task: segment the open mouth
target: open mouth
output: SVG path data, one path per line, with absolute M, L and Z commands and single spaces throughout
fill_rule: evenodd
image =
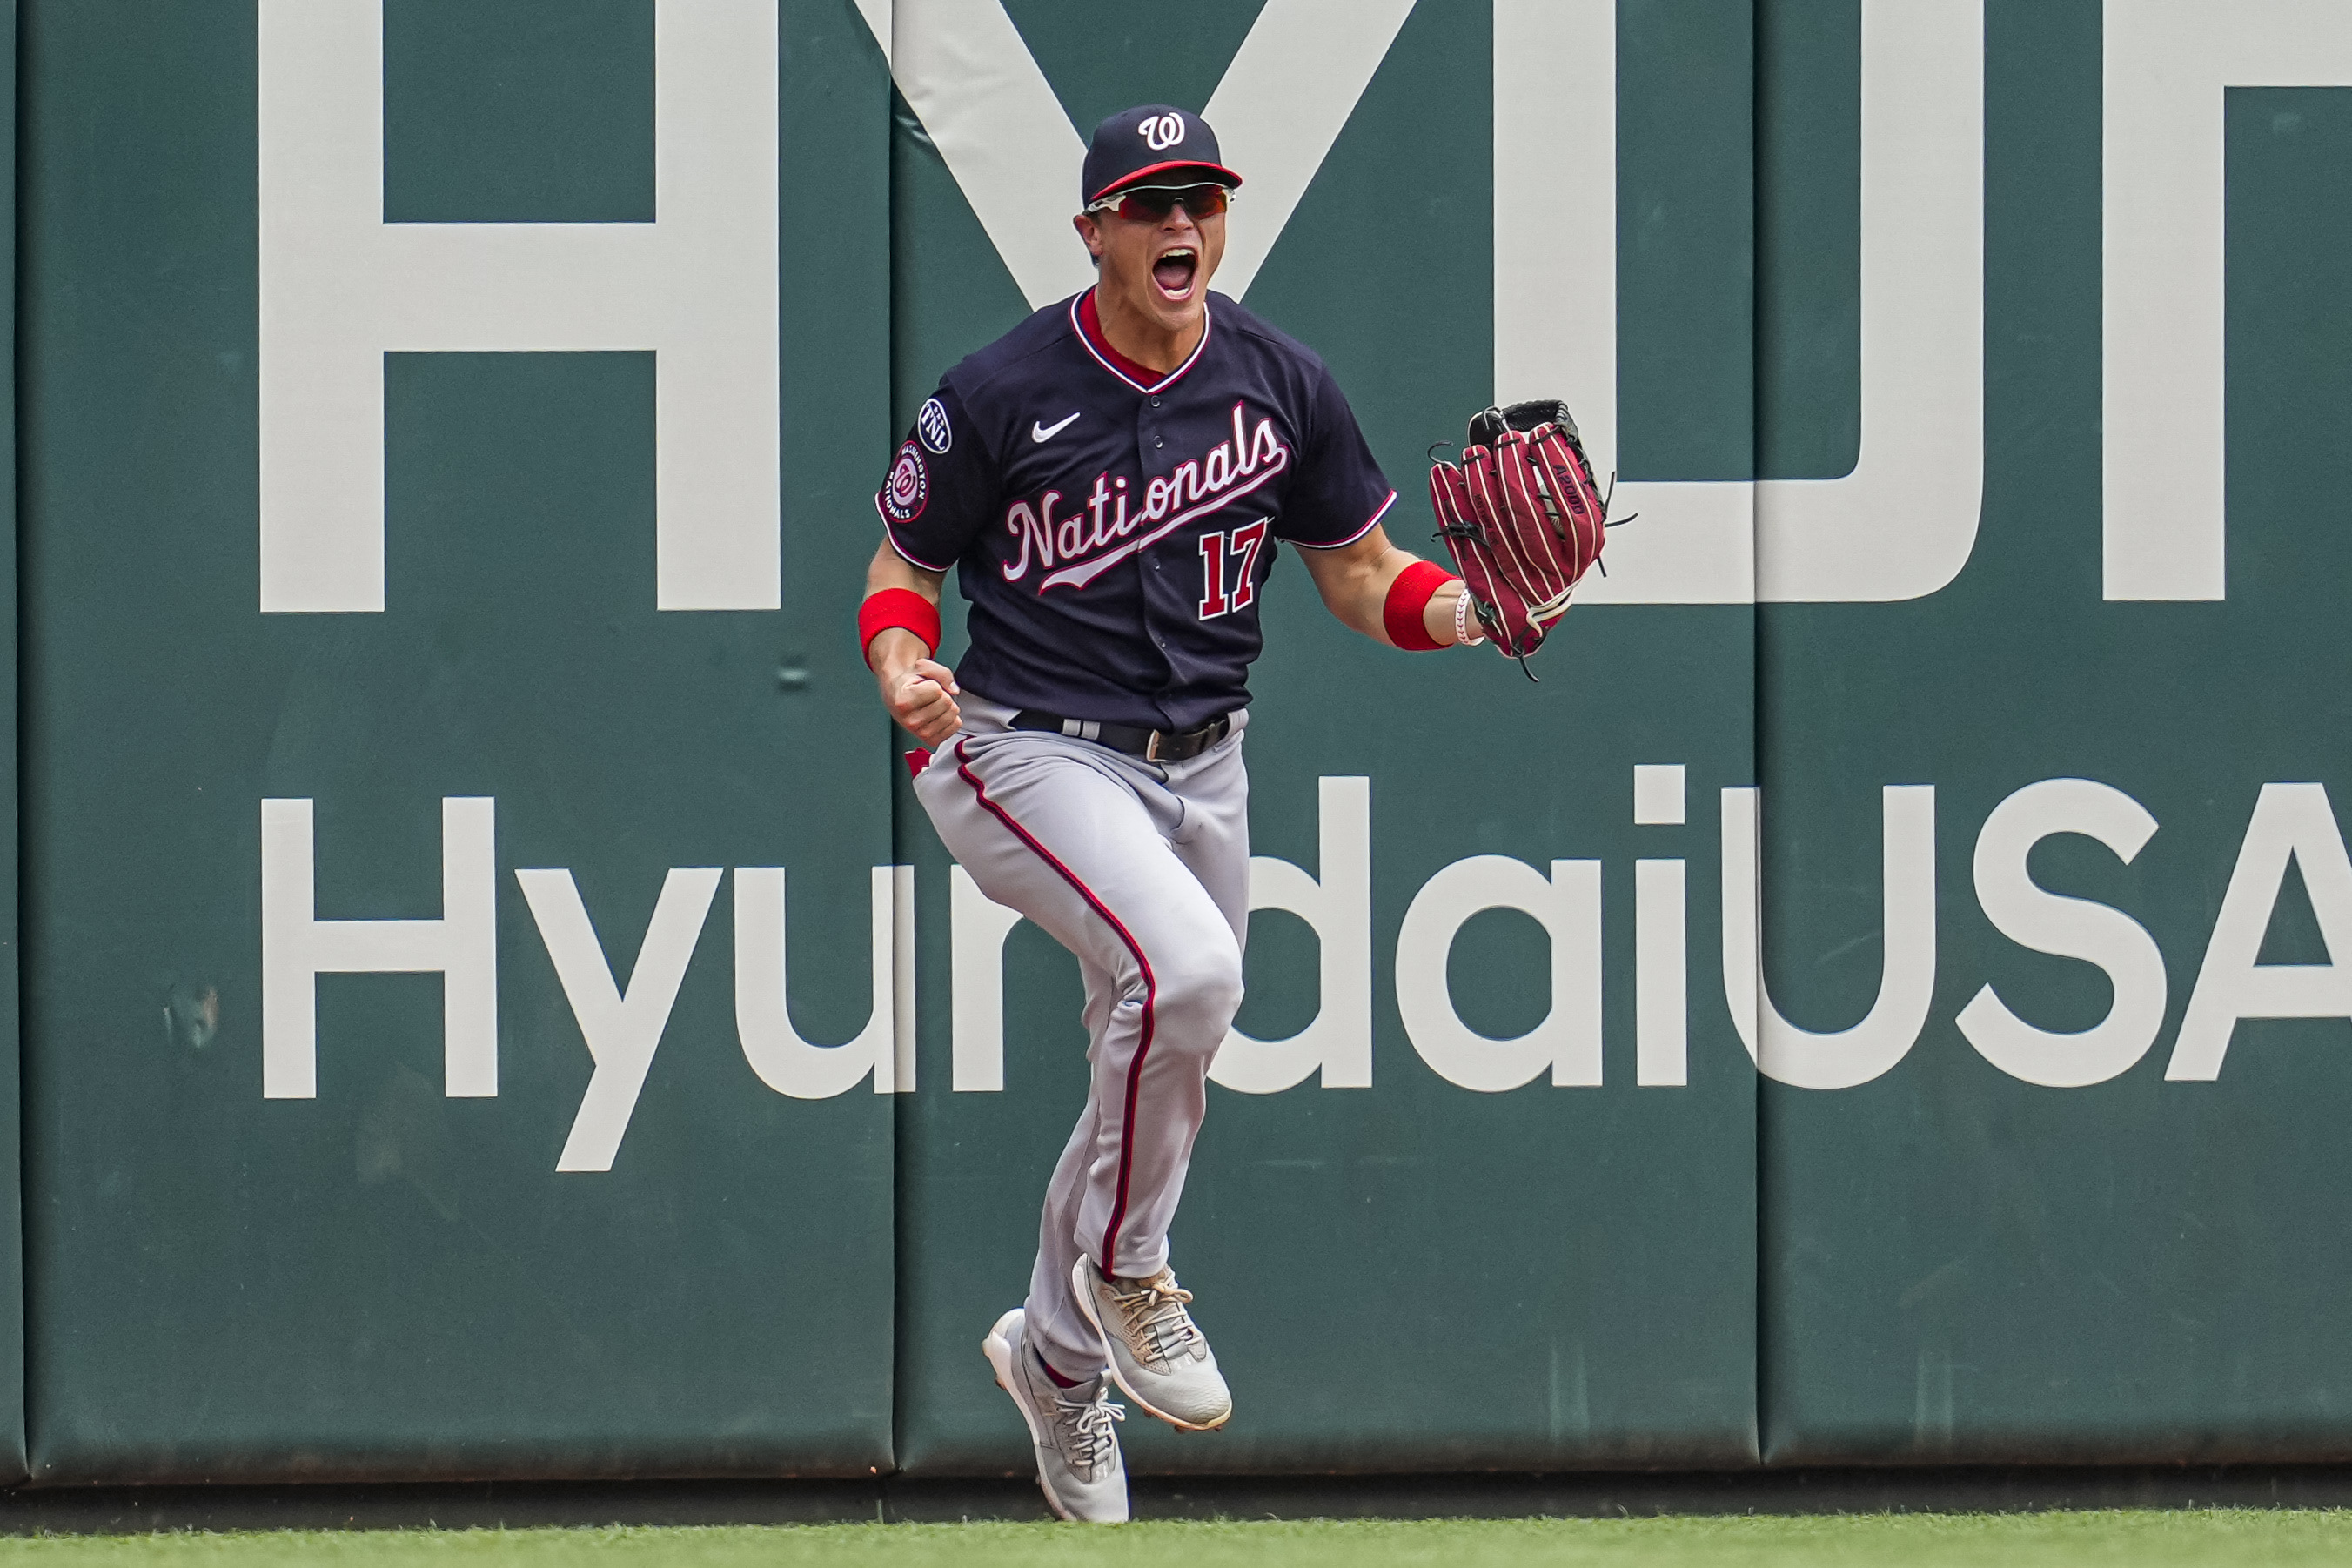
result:
M 1153 264 L 1152 274 L 1156 285 L 1165 297 L 1172 300 L 1186 299 L 1192 290 L 1198 268 L 1197 253 L 1190 247 L 1177 247 L 1160 256 Z

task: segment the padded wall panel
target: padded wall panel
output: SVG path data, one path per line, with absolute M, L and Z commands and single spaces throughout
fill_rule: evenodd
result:
M 849 634 L 866 474 L 887 438 L 885 82 L 846 2 L 693 7 L 639 0 L 463 7 L 392 0 L 383 8 L 384 224 L 524 224 L 523 241 L 676 216 L 657 193 L 656 82 L 683 19 L 776 36 L 777 100 L 689 103 L 751 127 L 779 105 L 782 608 L 657 609 L 657 408 L 669 377 L 705 374 L 651 342 L 602 341 L 593 317 L 562 342 L 441 340 L 382 357 L 386 589 L 380 612 L 261 614 L 257 521 L 265 466 L 316 456 L 307 445 L 257 454 L 261 325 L 256 7 L 48 4 L 28 7 L 25 409 L 28 1104 L 36 1478 L 49 1480 L 866 1472 L 890 1465 L 891 1113 L 866 1082 L 832 1099 L 788 1099 L 756 1077 L 737 1037 L 732 910 L 740 867 L 788 870 L 791 1018 L 813 1043 L 846 1041 L 868 1017 L 868 883 L 889 858 L 884 731 Z M 265 1099 L 263 802 L 310 801 L 318 919 L 432 919 L 444 914 L 444 800 L 489 799 L 491 932 L 466 935 L 467 963 L 496 958 L 496 1093 L 445 1078 L 444 983 L 433 974 L 327 974 L 315 982 L 316 1096 Z M 677 980 L 677 999 L 607 1169 L 559 1170 L 595 1067 L 572 1003 L 636 971 L 635 1003 Z M 561 983 L 541 928 L 569 907 L 572 974 Z M 569 870 L 536 920 L 517 870 Z M 674 868 L 686 881 L 660 942 L 646 937 Z M 272 7 L 289 26 L 359 14 L 301 4 Z M 727 79 L 762 74 L 756 49 Z
M 2178 392 L 2160 439 L 2184 459 L 2161 488 L 2198 496 L 2197 465 L 2226 449 L 2226 580 L 2221 599 L 2127 602 L 2102 597 L 2130 542 L 2102 544 L 2102 48 L 2160 14 L 2091 2 L 1985 6 L 1983 507 L 1972 560 L 1948 589 L 1908 604 L 1769 608 L 1759 641 L 1769 971 L 1779 1002 L 1807 1028 L 1841 1029 L 1870 1011 L 1888 941 L 1880 905 L 1880 795 L 1886 784 L 1935 786 L 1935 993 L 1906 1057 L 1865 1084 L 1828 1092 L 1769 1084 L 1763 1098 L 1765 1443 L 1776 1462 L 2323 1459 L 2352 1449 L 2342 1234 L 2347 1219 L 2341 1110 L 2352 1085 L 2340 1000 L 2302 1004 L 2335 1017 L 2223 1019 L 2227 1054 L 2201 1064 L 2184 1017 L 2201 991 L 2208 1008 L 2284 1011 L 2263 975 L 2346 960 L 2337 829 L 2347 794 L 2344 483 L 2347 215 L 2335 195 L 2352 154 L 2352 92 L 2241 88 L 2244 15 L 2216 5 L 2197 46 L 2216 72 L 2184 123 L 2222 141 L 2226 195 L 2168 167 L 2163 233 L 2151 248 L 2108 252 L 2109 279 L 2209 252 L 2225 260 L 2226 430 L 2196 415 L 2198 323 L 2170 320 L 2155 343 Z M 1854 103 L 1851 49 L 1871 8 L 1769 0 L 1762 36 L 1787 40 L 1783 71 L 1766 70 L 1764 123 L 1821 126 L 1823 100 Z M 1795 273 L 1854 248 L 1851 175 L 1825 158 L 1766 165 L 1761 210 L 1801 214 L 1763 254 Z M 1808 329 L 1781 295 L 1790 344 L 1766 424 L 1822 431 L 1856 384 L 1821 315 Z M 2020 864 L 2040 888 L 2098 904 L 2116 973 L 2028 947 L 2014 881 Z M 2322 61 L 2331 7 L 2295 11 L 2311 43 L 2267 67 L 2298 78 Z M 2260 868 L 2294 816 L 2304 858 L 2281 879 Z M 2217 926 L 2248 932 L 2253 950 L 2208 964 Z M 2109 123 L 2105 156 L 2146 143 L 2147 127 Z M 1979 999 L 1984 987 L 2039 1038 L 2000 1025 Z M 2073 799 L 2018 792 L 2072 778 Z M 2221 917 L 2235 876 L 2243 913 Z
M 9 900 L 0 917 L 0 1034 L 7 1041 L 0 1067 L 0 1172 L 5 1172 L 5 1199 L 0 1199 L 0 1472 L 15 1479 L 25 1474 L 22 1200 L 21 1174 L 19 867 L 17 843 L 13 837 L 0 852 Z M 16 233 L 16 26 L 13 4 L 0 16 L 6 24 L 5 39 L 0 42 L 0 80 L 5 80 L 9 110 L 5 132 L 11 239 Z M 5 500 L 11 538 L 15 535 L 16 484 L 16 443 L 11 439 L 0 459 L 5 466 Z M 12 820 L 16 814 L 21 752 L 11 746 L 5 775 L 5 807 Z M 5 565 L 5 594 L 1 595 L 13 634 L 16 615 L 16 558 L 12 550 Z M 5 703 L 10 733 L 16 729 L 16 637 L 8 637 L 9 679 Z M 13 374 L 3 396 L 12 429 L 15 424 L 16 378 Z M 14 294 L 16 247 L 12 242 L 5 266 L 10 294 Z M 13 311 L 5 331 L 8 363 L 16 363 L 16 330 Z

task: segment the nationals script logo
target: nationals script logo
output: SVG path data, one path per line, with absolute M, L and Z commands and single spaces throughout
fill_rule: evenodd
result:
M 1085 586 L 1107 569 L 1187 525 L 1260 489 L 1287 468 L 1289 455 L 1269 416 L 1246 430 L 1244 403 L 1236 402 L 1232 410 L 1233 439 L 1216 444 L 1202 459 L 1181 462 L 1169 475 L 1149 480 L 1137 506 L 1127 478 L 1098 474 L 1085 504 L 1057 518 L 1055 510 L 1065 498 L 1060 490 L 1045 490 L 1034 508 L 1028 500 L 1015 501 L 1005 513 L 1005 528 L 1021 542 L 1020 556 L 999 569 L 1005 582 L 1019 582 L 1035 564 L 1041 571 L 1040 592 L 1057 586 Z

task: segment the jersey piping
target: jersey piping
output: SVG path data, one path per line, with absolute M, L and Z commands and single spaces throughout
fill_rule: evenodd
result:
M 1298 549 L 1334 550 L 1347 547 L 1361 540 L 1377 525 L 1396 502 L 1398 492 L 1392 489 L 1361 527 L 1345 539 L 1326 543 L 1316 543 L 1301 541 L 1291 541 Z
M 874 500 L 875 508 L 882 521 L 887 541 L 893 551 L 904 560 L 922 570 L 943 574 L 951 568 L 952 563 L 943 565 L 926 562 L 907 550 L 898 541 L 896 535 L 892 520 L 883 507 L 878 493 Z
M 1090 289 L 1073 298 L 1068 311 L 1071 329 L 1091 357 L 1107 371 L 1126 384 L 1147 395 L 1159 393 L 1181 379 L 1199 360 L 1208 345 L 1213 328 L 1213 313 L 1204 306 L 1202 335 L 1192 353 L 1177 367 L 1157 382 L 1147 384 L 1124 370 L 1098 347 L 1086 330 L 1080 313 L 1082 304 L 1092 300 L 1093 292 Z

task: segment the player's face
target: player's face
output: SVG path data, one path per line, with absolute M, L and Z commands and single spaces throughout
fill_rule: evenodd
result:
M 1203 312 L 1206 290 L 1223 256 L 1226 216 L 1219 211 L 1194 216 L 1190 204 L 1179 202 L 1159 218 L 1126 216 L 1115 209 L 1080 216 L 1078 227 L 1089 248 L 1101 261 L 1100 288 L 1175 334 L 1195 326 Z

